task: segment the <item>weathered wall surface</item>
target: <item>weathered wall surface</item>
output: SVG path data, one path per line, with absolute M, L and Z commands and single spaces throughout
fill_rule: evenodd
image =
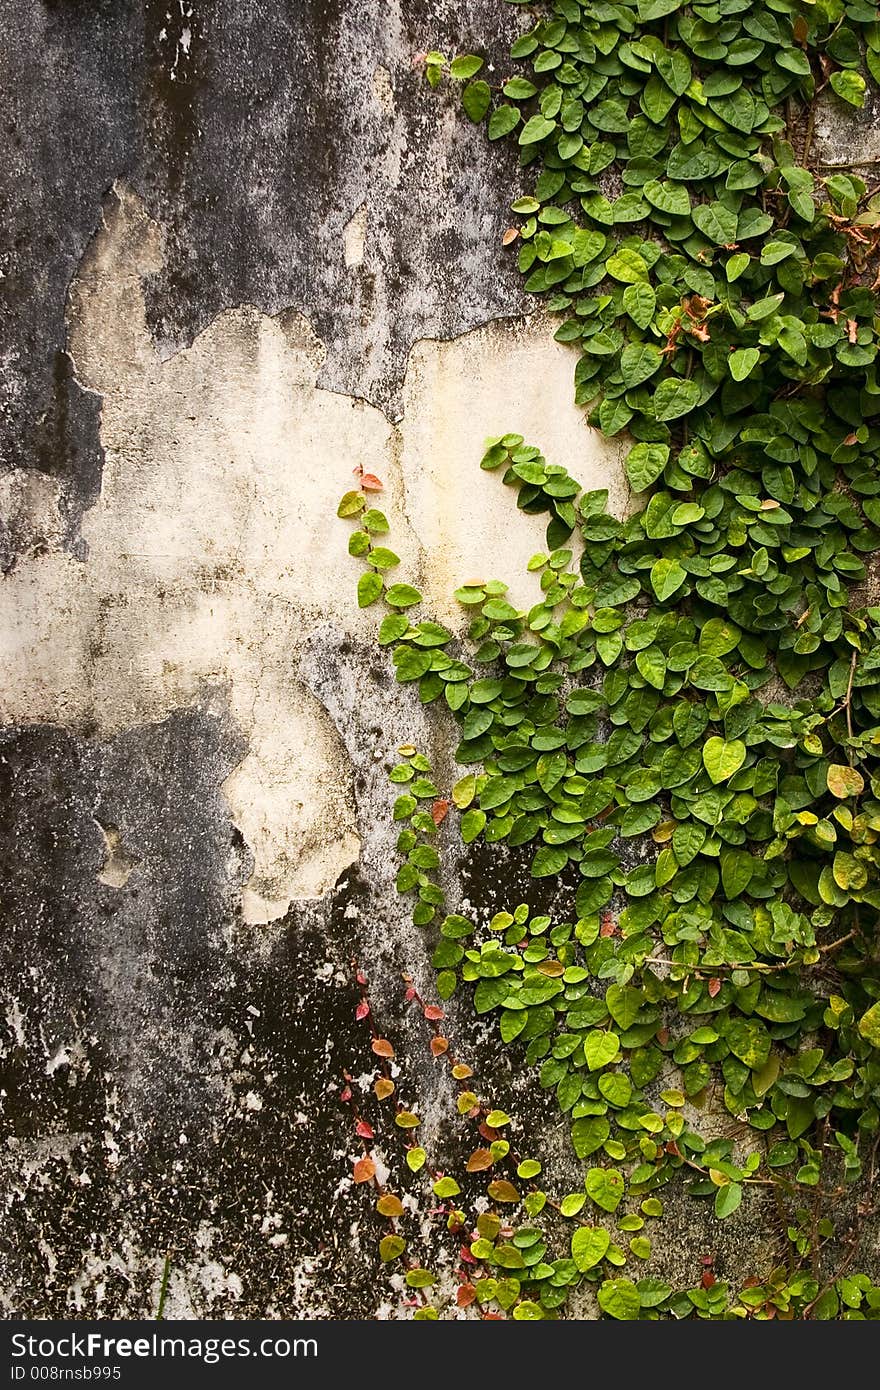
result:
M 398 1043 L 401 1095 L 424 1115 L 427 1141 L 442 1155 L 453 1106 L 420 1024 L 402 1012 L 401 970 L 429 989 L 428 948 L 397 899 L 387 771 L 402 740 L 429 747 L 449 775 L 449 729 L 399 688 L 374 640 L 375 618 L 355 607 L 355 572 L 334 507 L 358 463 L 384 480 L 394 546 L 438 617 L 457 622 L 451 589 L 491 567 L 525 601 L 525 559 L 543 544 L 542 524 L 515 512 L 498 479 L 477 469 L 483 436 L 515 429 L 627 509 L 617 450 L 601 443 L 572 402 L 572 358 L 525 299 L 501 238 L 516 171 L 412 66 L 416 52 L 497 36 L 500 54 L 521 19 L 494 0 L 10 0 L 3 21 L 7 240 L 3 254 L 0 539 L 2 894 L 0 1060 L 3 1190 L 0 1305 L 7 1316 L 137 1316 L 154 1311 L 165 1254 L 170 1256 L 169 1316 L 395 1316 L 401 1277 L 378 1271 L 369 1200 L 351 1185 L 351 1117 L 338 1100 L 344 1069 L 369 1093 L 371 1058 L 354 1015 L 353 959 L 368 973 L 376 1016 Z M 562 1170 L 567 1162 L 561 1121 L 510 1079 L 510 1103 Z M 692 1226 L 667 1257 L 689 1279 L 701 1233 Z M 471 892 L 479 861 L 450 863 L 452 901 Z M 504 902 L 526 898 L 532 887 L 514 860 L 505 867 Z M 452 1007 L 452 1027 L 465 1053 L 480 1031 Z
M 171 1254 L 169 1316 L 393 1315 L 399 1299 L 391 1275 L 378 1279 L 368 1199 L 351 1187 L 352 1122 L 337 1100 L 345 1068 L 369 1087 L 369 1051 L 354 1016 L 353 958 L 369 973 L 376 1011 L 399 1040 L 411 1096 L 441 1152 L 449 1097 L 420 1029 L 401 1022 L 403 968 L 430 987 L 426 947 L 397 900 L 387 771 L 402 738 L 445 752 L 444 730 L 396 686 L 353 592 L 356 575 L 334 507 L 358 463 L 385 480 L 396 549 L 438 616 L 457 621 L 451 589 L 488 563 L 526 599 L 525 560 L 544 540 L 539 521 L 516 515 L 498 480 L 477 469 L 483 436 L 516 429 L 627 505 L 615 450 L 602 446 L 572 402 L 572 358 L 528 307 L 500 239 L 515 172 L 443 97 L 429 96 L 412 56 L 494 32 L 508 41 L 517 21 L 489 0 L 322 4 L 47 2 L 13 6 L 4 23 L 9 241 L 3 267 L 2 550 L 2 952 L 5 1001 L 0 1026 L 4 1231 L 0 1293 L 5 1314 L 126 1316 L 154 1309 L 165 1253 Z

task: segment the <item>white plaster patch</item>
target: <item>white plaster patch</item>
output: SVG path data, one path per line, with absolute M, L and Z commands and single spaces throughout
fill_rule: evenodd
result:
M 368 208 L 366 202 L 360 205 L 343 230 L 343 244 L 345 264 L 347 268 L 355 268 L 360 266 L 364 259 L 365 244 L 368 221 Z
M 539 578 L 525 570 L 529 557 L 545 547 L 546 516 L 531 517 L 517 511 L 515 491 L 501 484 L 503 469 L 489 472 L 478 467 L 486 437 L 520 433 L 527 444 L 537 445 L 550 463 L 563 464 L 586 488 L 609 488 L 609 510 L 622 517 L 629 507 L 629 493 L 623 469 L 623 444 L 608 441 L 588 425 L 585 410 L 575 405 L 573 378 L 576 355 L 553 339 L 546 322 L 516 321 L 508 324 L 489 324 L 449 342 L 422 341 L 413 348 L 405 384 L 402 464 L 407 494 L 407 510 L 425 556 L 426 584 L 434 606 L 448 623 L 461 621 L 453 590 L 466 580 L 500 578 L 510 586 L 509 600 L 519 606 L 532 606 L 540 597 Z
M 347 554 L 348 527 L 336 520 L 336 505 L 358 465 L 383 479 L 393 547 L 402 559 L 400 575 L 422 583 L 428 611 L 461 625 L 451 590 L 489 568 L 510 584 L 514 601 L 532 602 L 540 590 L 523 571 L 527 557 L 544 546 L 545 518 L 522 515 L 498 476 L 479 471 L 484 436 L 516 429 L 590 486 L 610 486 L 612 510 L 626 510 L 618 448 L 602 442 L 572 402 L 574 355 L 553 341 L 546 319 L 491 324 L 450 342 L 425 341 L 413 350 L 404 392 L 405 416 L 398 426 L 361 400 L 315 387 L 324 352 L 306 321 L 294 313 L 270 317 L 246 306 L 222 313 L 187 349 L 163 361 L 153 346 L 145 320 L 142 278 L 162 267 L 162 238 L 135 196 L 120 188 L 70 294 L 70 348 L 81 383 L 102 395 L 101 435 L 106 454 L 101 496 L 82 521 L 89 559 L 80 563 L 65 552 L 55 531 L 47 553 L 26 555 L 0 583 L 0 626 L 4 666 L 0 716 L 7 721 L 49 721 L 108 734 L 158 719 L 221 690 L 249 750 L 223 787 L 232 813 L 255 858 L 242 906 L 249 922 L 267 922 L 282 916 L 292 898 L 322 895 L 359 852 L 349 758 L 326 711 L 296 676 L 310 634 L 329 619 L 340 631 L 373 643 L 377 612 L 356 606 L 357 564 Z M 52 516 L 52 497 L 35 500 L 34 515 Z

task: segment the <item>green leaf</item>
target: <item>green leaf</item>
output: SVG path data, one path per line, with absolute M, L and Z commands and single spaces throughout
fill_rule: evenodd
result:
M 839 799 L 860 795 L 864 789 L 864 779 L 858 770 L 849 766 L 831 763 L 827 768 L 826 777 L 828 790 Z
M 647 283 L 640 282 L 627 285 L 624 291 L 622 301 L 624 309 L 637 327 L 644 329 L 650 324 L 653 318 L 656 306 L 656 294 L 653 288 Z
M 615 1033 L 598 1030 L 592 1030 L 586 1034 L 583 1043 L 584 1054 L 590 1071 L 598 1070 L 615 1060 L 619 1054 L 619 1039 Z
M 742 381 L 748 377 L 760 359 L 760 351 L 756 348 L 745 348 L 733 352 L 728 359 L 728 368 L 732 377 L 736 381 Z
M 876 1002 L 859 1018 L 858 1029 L 859 1033 L 875 1048 L 880 1048 L 880 1002 Z
M 533 115 L 520 133 L 518 141 L 520 147 L 538 143 L 552 134 L 556 130 L 555 122 L 547 119 L 541 114 Z
M 603 1281 L 599 1289 L 598 1301 L 601 1308 L 608 1316 L 617 1320 L 638 1320 L 641 1309 L 641 1299 L 636 1285 L 630 1279 L 620 1278 Z
M 372 570 L 363 573 L 358 580 L 357 591 L 359 607 L 364 608 L 369 606 L 379 598 L 383 591 L 384 583 L 381 575 Z
M 732 651 L 737 647 L 742 634 L 740 629 L 730 621 L 719 618 L 712 618 L 702 628 L 699 638 L 699 652 L 703 654 L 720 658 Z
M 687 91 L 692 79 L 692 71 L 690 62 L 685 54 L 679 51 L 665 51 L 655 56 L 655 66 L 660 76 L 676 96 L 681 96 Z
M 656 345 L 642 342 L 629 344 L 621 353 L 620 368 L 624 384 L 629 389 L 636 387 L 651 377 L 659 369 L 663 362 L 662 353 Z
M 554 846 L 546 845 L 539 848 L 533 859 L 530 872 L 533 878 L 552 876 L 559 874 L 568 862 L 568 849 L 564 846 Z
M 370 553 L 367 561 L 378 570 L 384 571 L 401 563 L 399 557 L 389 549 L 382 547 L 374 547 Z
M 592 1201 L 607 1212 L 612 1213 L 617 1209 L 624 1195 L 624 1179 L 617 1170 L 606 1168 L 590 1168 L 585 1176 L 585 1189 Z
M 609 1012 L 617 1025 L 623 1030 L 629 1029 L 635 1022 L 642 1005 L 643 999 L 641 991 L 637 989 L 617 984 L 611 984 L 606 991 L 605 999 Z
M 343 496 L 338 505 L 337 516 L 344 518 L 356 515 L 366 507 L 366 497 L 360 491 L 349 491 Z
M 715 1214 L 719 1219 L 723 1219 L 731 1215 L 740 1205 L 742 1198 L 743 1190 L 741 1184 L 731 1181 L 720 1187 L 716 1191 L 714 1204 Z
M 666 558 L 662 558 L 655 562 L 650 571 L 650 581 L 657 599 L 662 602 L 668 599 L 680 588 L 687 578 L 687 573 L 678 561 Z
M 605 1255 L 610 1244 L 610 1235 L 604 1227 L 581 1226 L 571 1236 L 571 1255 L 578 1270 L 583 1273 L 595 1267 Z
M 477 80 L 468 83 L 462 93 L 462 105 L 469 119 L 475 124 L 482 121 L 491 103 L 491 90 L 488 84 L 482 80 Z
M 714 736 L 707 740 L 703 747 L 702 754 L 703 763 L 713 784 L 718 785 L 727 780 L 743 765 L 746 755 L 746 746 L 741 740 L 735 739 L 729 742 L 718 736 Z
M 625 460 L 625 469 L 630 484 L 636 492 L 646 491 L 663 471 L 669 459 L 670 453 L 669 446 L 661 444 L 638 443 L 631 449 Z
M 461 54 L 451 61 L 449 70 L 452 77 L 458 80 L 465 80 L 474 76 L 483 67 L 483 59 L 475 55 L 467 54 Z
M 396 649 L 393 657 L 394 663 L 397 668 L 397 680 L 402 683 L 417 680 L 431 668 L 432 657 L 430 652 L 403 644 Z
M 636 283 L 647 280 L 648 271 L 646 262 L 639 253 L 629 248 L 623 248 L 608 258 L 606 262 L 606 271 L 614 278 L 624 283 Z
M 735 242 L 737 238 L 737 214 L 731 211 L 720 203 L 715 203 L 697 205 L 693 208 L 691 216 L 696 227 L 712 242 L 723 245 Z
M 520 120 L 520 113 L 515 107 L 505 104 L 496 108 L 491 115 L 488 126 L 488 139 L 497 140 L 506 136 L 517 126 Z
M 656 180 L 651 180 L 642 187 L 642 192 L 647 201 L 659 210 L 672 216 L 685 217 L 691 215 L 691 204 L 689 195 L 684 184 L 663 183 Z
M 666 421 L 678 418 L 690 412 L 700 400 L 700 386 L 692 380 L 667 378 L 658 385 L 653 398 L 654 411 L 658 420 Z
M 608 1120 L 599 1116 L 593 1116 L 575 1120 L 571 1128 L 572 1143 L 577 1157 L 582 1159 L 589 1156 L 604 1144 L 610 1133 L 610 1124 Z
M 466 811 L 461 820 L 461 832 L 463 843 L 472 843 L 480 834 L 486 825 L 487 817 L 484 811 L 475 808 Z
M 859 108 L 864 106 L 866 90 L 866 83 L 864 78 L 858 73 L 851 70 L 834 71 L 830 77 L 830 84 L 837 95 L 852 106 Z
M 385 1263 L 395 1260 L 403 1253 L 406 1247 L 406 1242 L 403 1237 L 396 1235 L 387 1235 L 380 1240 L 379 1247 L 380 1260 Z
M 407 584 L 395 584 L 388 588 L 385 597 L 389 606 L 402 609 L 411 607 L 421 602 L 422 596 L 420 592 L 412 586 Z

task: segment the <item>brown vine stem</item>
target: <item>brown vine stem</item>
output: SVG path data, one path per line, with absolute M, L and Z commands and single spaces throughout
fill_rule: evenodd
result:
M 808 161 L 814 133 L 815 117 L 815 101 L 812 101 L 809 107 L 801 161 L 802 167 L 808 167 Z
M 853 681 L 857 662 L 858 652 L 854 649 L 852 655 L 846 697 L 844 702 L 846 713 L 847 726 L 849 738 L 853 739 L 853 732 L 851 712 L 851 704 Z M 848 747 L 847 754 L 849 763 L 852 768 L 853 765 L 852 754 Z

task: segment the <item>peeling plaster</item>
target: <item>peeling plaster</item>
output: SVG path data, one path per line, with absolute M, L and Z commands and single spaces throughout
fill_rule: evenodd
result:
M 6 721 L 38 720 L 113 734 L 220 692 L 249 749 L 223 786 L 231 812 L 254 857 L 254 870 L 241 899 L 246 922 L 259 923 L 282 917 L 292 899 L 320 896 L 358 856 L 360 841 L 351 787 L 352 769 L 335 727 L 297 675 L 298 654 L 314 627 L 329 617 L 349 636 L 371 641 L 376 617 L 356 608 L 354 563 L 347 554 L 347 528 L 335 521 L 336 504 L 357 464 L 384 479 L 392 542 L 410 576 L 423 584 L 427 609 L 454 625 L 461 621 L 452 590 L 490 563 L 520 605 L 533 604 L 541 592 L 526 560 L 544 545 L 544 520 L 519 513 L 500 479 L 477 468 L 484 436 L 518 430 L 591 486 L 609 485 L 613 509 L 627 507 L 618 446 L 604 444 L 572 401 L 573 354 L 552 340 L 543 319 L 494 323 L 447 342 L 421 341 L 412 352 L 404 387 L 404 416 L 395 426 L 373 405 L 317 386 L 324 350 L 301 315 L 268 316 L 246 306 L 224 312 L 187 348 L 162 361 L 146 325 L 142 282 L 163 264 L 162 236 L 135 195 L 120 186 L 108 203 L 105 218 L 70 293 L 70 349 L 81 385 L 100 395 L 105 466 L 100 498 L 83 517 L 84 564 L 63 550 L 51 523 L 52 493 L 42 506 L 45 543 L 19 560 L 0 593 L 6 670 L 0 708 Z

